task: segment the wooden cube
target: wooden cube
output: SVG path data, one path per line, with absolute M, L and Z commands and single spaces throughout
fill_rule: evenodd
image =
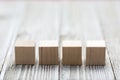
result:
M 15 64 L 35 64 L 35 42 L 33 41 L 16 41 L 15 48 Z
M 62 46 L 62 64 L 65 65 L 81 65 L 82 63 L 82 52 L 81 41 L 63 41 Z
M 105 41 L 87 41 L 87 45 L 85 46 L 87 46 L 86 51 L 86 65 L 96 65 L 100 66 L 105 65 L 105 54 L 106 52 Z
M 59 64 L 58 51 L 58 41 L 40 41 L 39 50 L 39 64 L 48 65 L 55 65 Z

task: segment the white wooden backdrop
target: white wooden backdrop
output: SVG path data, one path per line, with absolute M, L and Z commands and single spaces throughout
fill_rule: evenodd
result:
M 119 77 L 120 71 L 120 37 L 120 2 L 118 1 L 105 1 L 107 2 L 101 1 L 67 1 L 18 1 L 14 2 L 14 1 L 10 2 L 2 1 L 0 3 L 0 80 L 120 80 L 120 75 Z M 63 66 L 61 63 L 60 65 L 44 66 L 38 65 L 38 53 L 36 48 L 36 56 L 37 60 L 35 65 L 17 65 L 17 67 L 14 63 L 14 44 L 16 39 L 23 40 L 33 40 L 37 41 L 42 40 L 58 40 L 59 42 L 59 54 L 60 60 L 62 55 L 61 50 L 61 42 L 64 40 L 81 40 L 83 44 L 82 43 L 83 49 L 83 65 L 81 66 Z M 86 46 L 85 41 L 88 40 L 103 40 L 101 39 L 105 39 L 107 45 L 106 64 L 105 66 L 85 66 L 85 46 Z

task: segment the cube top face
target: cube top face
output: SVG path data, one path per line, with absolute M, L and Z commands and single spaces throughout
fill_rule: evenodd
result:
M 16 47 L 35 47 L 35 41 L 16 41 L 15 46 Z
M 105 41 L 104 40 L 101 40 L 97 41 L 87 41 L 87 47 L 105 47 L 106 45 L 105 46 Z
M 77 41 L 79 40 L 75 41 L 63 41 L 62 44 L 63 47 L 81 47 L 82 45 L 81 41 Z
M 58 41 L 56 40 L 52 40 L 50 41 L 41 41 L 38 43 L 40 47 L 58 47 Z

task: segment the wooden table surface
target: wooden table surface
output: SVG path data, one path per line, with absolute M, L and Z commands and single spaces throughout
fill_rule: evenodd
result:
M 18 1 L 14 2 L 10 2 L 0 2 L 0 28 L 1 26 L 0 33 L 0 80 L 120 80 L 120 75 L 119 77 L 120 71 L 120 25 L 120 2 L 118 1 L 105 1 L 107 2 L 101 1 L 72 1 L 58 1 L 52 2 L 48 1 L 34 1 L 36 2 L 30 1 L 22 2 Z M 64 40 L 81 40 L 83 44 L 81 45 L 84 47 L 83 54 L 83 65 L 81 66 L 63 66 L 62 64 L 58 65 L 47 65 L 49 66 L 38 65 L 38 52 L 36 48 L 36 56 L 37 60 L 35 65 L 15 65 L 14 62 L 14 46 L 15 40 L 34 40 L 37 42 L 40 40 L 58 40 L 59 42 L 59 54 L 60 60 L 62 55 L 61 50 L 61 42 Z M 107 45 L 106 64 L 105 66 L 85 66 L 85 41 L 87 41 L 88 40 L 105 40 Z

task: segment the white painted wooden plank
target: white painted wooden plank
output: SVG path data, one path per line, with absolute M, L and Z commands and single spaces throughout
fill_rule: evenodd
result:
M 120 22 L 120 14 L 119 16 L 120 11 L 119 10 L 120 6 L 120 2 L 110 2 L 105 4 L 110 4 L 105 6 L 103 6 L 105 7 L 101 9 L 101 7 L 102 7 L 99 3 L 98 8 L 99 17 L 102 28 L 103 33 L 107 43 L 107 47 L 109 51 L 109 54 L 108 54 L 110 58 L 111 63 L 115 77 L 116 80 L 119 80 L 120 79 L 119 75 L 120 73 L 119 68 L 120 70 L 119 63 L 120 59 L 119 58 L 120 54 L 119 53 L 120 46 L 119 45 L 120 37 L 119 33 L 120 33 L 119 29 L 120 27 L 119 28 Z M 102 3 L 100 4 L 104 4 L 106 3 Z
M 60 10 L 59 3 L 55 2 L 54 3 L 50 2 L 28 2 L 28 6 L 30 7 L 27 8 L 28 12 L 26 14 L 26 19 L 23 25 L 24 29 L 25 28 L 24 32 L 20 33 L 19 35 L 23 34 L 27 34 L 24 36 L 28 35 L 27 36 L 31 37 L 31 39 L 40 40 L 56 40 L 54 39 L 58 40 L 59 38 L 58 33 L 59 35 L 60 16 Z M 21 36 L 20 38 L 22 38 Z
M 85 40 L 100 40 L 104 39 L 103 36 L 103 34 L 102 34 L 98 18 L 98 16 L 95 9 L 97 4 L 97 2 L 93 2 L 95 3 L 88 3 L 88 4 L 92 5 L 86 8 L 86 10 L 88 12 L 85 12 L 90 14 L 86 14 L 86 16 L 85 23 L 87 23 L 88 23 L 87 25 L 85 24 L 84 31 L 85 33 L 86 31 L 85 36 Z M 86 78 L 87 80 L 89 79 L 94 80 L 98 79 L 101 80 L 105 80 L 103 79 L 108 80 L 106 79 L 110 80 L 114 80 L 114 75 L 112 71 L 112 69 L 109 58 L 108 53 L 107 51 L 106 58 L 106 65 L 104 66 L 89 66 L 85 68 L 86 70 Z M 105 76 L 110 76 L 108 77 Z
M 82 13 L 83 9 L 81 8 L 80 10 L 80 7 L 83 7 L 80 2 L 63 2 L 62 13 L 62 26 L 60 34 L 61 36 L 61 41 L 66 40 L 83 40 L 83 34 L 82 32 L 83 28 L 82 23 L 83 25 L 82 20 L 83 19 L 81 15 L 82 15 Z M 60 74 L 60 79 L 63 80 L 84 80 L 85 78 L 85 76 L 84 65 L 80 66 L 65 66 L 61 65 Z
M 13 2 L 9 2 L 10 5 L 6 5 L 8 4 L 8 2 L 0 2 L 0 4 L 3 4 L 4 3 L 4 5 L 0 5 L 1 10 L 0 11 L 1 15 L 0 13 L 0 16 L 3 16 L 1 20 L 0 18 L 0 24 L 2 27 L 2 29 L 0 31 L 1 40 L 0 41 L 0 50 L 1 48 L 0 52 L 0 56 L 1 54 L 0 59 L 0 70 L 1 72 L 0 79 L 2 79 L 4 75 L 4 71 L 6 70 L 6 66 L 7 64 L 6 61 L 5 61 L 8 56 L 9 55 L 11 54 L 8 52 L 10 50 L 8 49 L 13 49 L 11 48 L 10 47 L 11 44 L 12 46 L 13 42 L 15 39 L 17 32 L 18 29 L 20 24 L 21 24 L 22 16 L 22 15 L 24 11 L 24 7 L 23 4 L 21 8 L 19 5 L 24 3 L 20 2 L 20 3 Z M 8 14 L 3 15 L 5 14 L 3 13 L 6 13 L 6 10 Z M 4 9 L 5 7 L 5 11 Z M 8 53 L 9 53 L 8 55 L 7 53 Z M 6 64 L 4 64 L 5 62 Z
M 110 36 L 110 37 L 106 35 L 104 36 L 107 36 L 107 39 L 115 39 L 119 38 L 119 34 L 118 36 L 119 32 L 119 29 L 120 27 L 117 27 L 120 25 L 119 20 L 120 22 L 119 17 L 119 9 L 116 9 L 116 7 L 114 7 L 119 5 L 116 5 L 120 3 L 118 2 L 111 2 L 107 3 L 99 3 L 98 7 L 97 11 L 98 9 L 98 12 L 99 16 L 98 16 L 100 20 L 101 24 L 100 22 L 102 28 L 104 29 L 102 30 L 106 30 L 103 32 L 109 34 L 107 35 L 112 34 L 113 37 L 114 35 L 114 38 Z
M 36 2 L 28 2 L 27 5 L 27 10 L 26 8 L 27 12 L 24 14 L 26 15 L 24 19 L 24 22 L 21 27 L 22 30 L 19 32 L 18 37 L 17 39 L 22 40 L 37 40 L 35 41 L 44 40 L 59 40 L 59 27 L 60 23 L 59 22 L 60 16 L 59 7 L 60 9 L 59 3 L 43 2 L 40 3 Z M 27 79 L 28 80 L 39 80 L 37 79 L 44 80 L 58 80 L 58 72 L 59 74 L 58 70 L 59 66 L 43 66 L 39 65 L 38 67 L 38 59 L 36 64 L 32 66 L 26 65 L 24 66 L 23 64 L 22 66 L 20 65 L 22 67 L 16 68 L 17 66 L 13 65 L 14 66 L 15 66 L 15 69 L 14 73 L 16 72 L 17 76 L 12 77 L 11 80 L 15 79 L 14 80 L 18 79 L 23 80 Z M 15 75 L 13 74 L 9 71 L 10 68 L 8 68 L 8 70 L 6 72 L 5 77 L 4 79 L 6 80 L 6 76 L 7 77 L 10 75 L 8 74 Z M 38 50 L 36 54 L 37 60 L 38 58 Z M 17 72 L 18 70 L 19 74 L 17 74 L 16 70 Z M 37 76 L 38 75 L 40 76 Z M 54 76 L 56 77 L 53 77 Z
M 100 26 L 99 21 L 97 18 L 96 12 L 95 12 L 94 8 L 96 8 L 96 3 L 92 2 L 84 2 L 80 3 L 76 2 L 77 3 L 73 2 L 75 3 L 65 3 L 63 19 L 63 23 L 62 27 L 63 27 L 61 31 L 62 40 L 67 39 L 81 39 L 83 41 L 83 45 L 85 48 L 84 44 L 85 46 L 84 42 L 87 40 L 99 40 L 103 39 L 103 36 L 102 35 Z M 107 54 L 106 62 L 106 66 L 88 66 L 87 68 L 83 62 L 82 71 L 79 72 L 82 72 L 82 77 L 77 76 L 76 78 L 72 77 L 71 78 L 69 74 L 73 74 L 72 71 L 73 71 L 75 76 L 76 75 L 78 74 L 76 70 L 75 71 L 75 73 L 74 70 L 74 68 L 70 68 L 68 70 L 68 68 L 64 70 L 61 69 L 61 76 L 62 74 L 61 79 L 63 80 L 72 79 L 74 78 L 75 80 L 79 80 L 79 78 L 87 80 L 94 80 L 98 79 L 101 80 L 106 79 L 104 80 L 108 79 L 112 79 L 110 80 L 114 79 L 114 75 L 113 74 L 111 65 L 109 59 L 108 55 Z M 84 59 L 85 57 L 85 49 L 82 51 L 84 52 L 83 56 L 83 60 L 86 60 Z M 78 38 L 77 34 L 78 35 L 80 36 Z M 77 26 L 75 25 L 80 24 Z M 74 11 L 71 10 L 74 9 Z M 78 68 L 75 68 L 75 70 L 76 69 Z M 108 76 L 110 77 L 105 77 Z M 82 37 L 81 35 L 82 33 Z M 65 73 L 66 71 L 66 75 Z M 107 75 L 105 76 L 103 75 Z M 78 34 L 77 33 L 78 31 Z M 62 77 L 63 76 L 65 77 Z

